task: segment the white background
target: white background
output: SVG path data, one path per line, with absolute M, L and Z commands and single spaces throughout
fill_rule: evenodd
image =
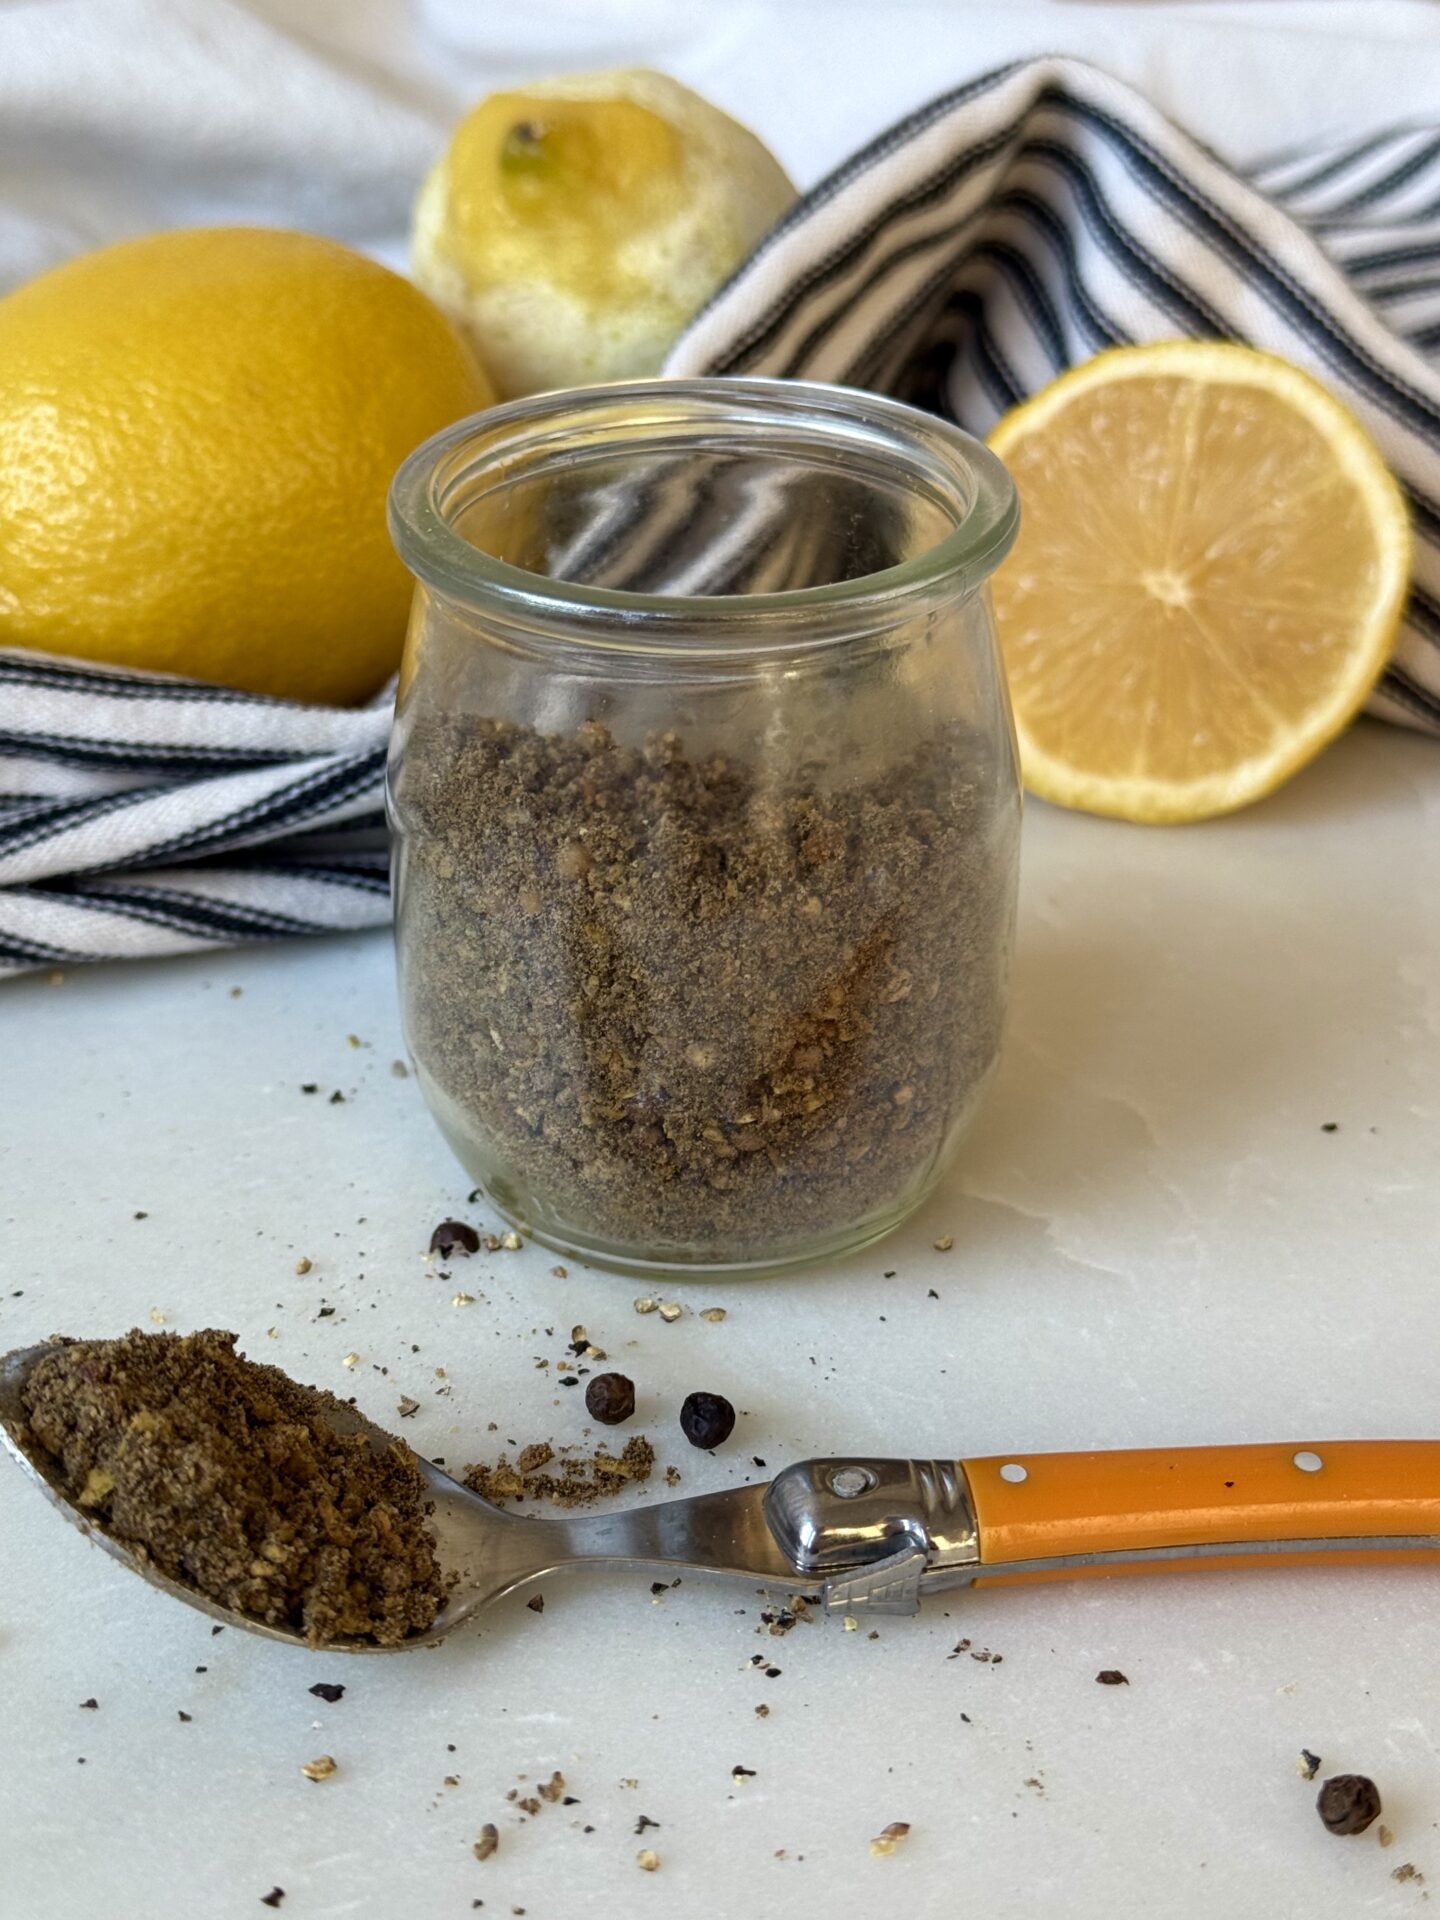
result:
M 1088 56 L 1133 82 L 1196 133 L 1242 164 L 1294 145 L 1440 114 L 1440 11 L 1431 0 L 1218 0 L 1191 6 L 910 0 L 355 0 L 10 0 L 0 10 L 0 286 L 82 248 L 162 224 L 247 220 L 329 231 L 401 264 L 410 200 L 458 115 L 481 93 L 543 72 L 639 63 L 662 66 L 755 126 L 803 187 L 922 100 L 1008 59 L 1052 51 Z
M 1144 830 L 1028 809 L 1014 1021 L 1002 1078 L 954 1184 L 891 1243 L 831 1271 L 783 1282 L 671 1290 L 691 1307 L 725 1305 L 723 1325 L 634 1316 L 635 1286 L 526 1249 L 438 1279 L 421 1256 L 434 1222 L 465 1207 L 466 1185 L 405 1079 L 383 936 L 20 982 L 0 996 L 0 1345 L 149 1324 L 234 1326 L 248 1348 L 391 1419 L 401 1392 L 422 1400 L 408 1437 L 453 1463 L 579 1428 L 581 1409 L 532 1363 L 558 1354 L 578 1320 L 638 1382 L 641 1422 L 693 1492 L 824 1450 L 928 1454 L 1439 1433 L 1440 754 L 1432 743 L 1366 724 L 1273 800 L 1239 818 L 1187 831 Z M 542 1616 L 510 1603 L 436 1652 L 350 1662 L 270 1647 L 177 1608 L 88 1548 L 9 1470 L 0 1480 L 0 1920 L 253 1920 L 276 1883 L 287 1920 L 529 1914 L 533 1920 L 867 1915 L 1335 1917 L 1411 1912 L 1440 1881 L 1436 1578 L 1423 1570 L 1183 1577 L 954 1598 L 869 1640 L 830 1623 L 759 1638 L 756 1593 L 686 1585 L 653 1603 L 647 1575 L 547 1583 Z M 1426 5 L 1141 7 L 902 5 L 260 7 L 61 4 L 0 11 L 0 262 L 9 272 L 165 218 L 293 219 L 397 255 L 409 193 L 459 106 L 520 72 L 642 58 L 667 66 L 754 122 L 803 182 L 925 95 L 1019 51 L 1057 48 L 1102 58 L 1236 155 L 1433 109 L 1440 98 L 1440 12 Z M 1327 1837 L 1294 1766 L 1301 1745 L 1380 1782 L 1394 1845 Z M 734 1443 L 710 1460 L 684 1446 L 672 1410 L 692 1386 L 725 1390 L 745 1412 Z M 504 1794 L 559 1767 L 581 1804 L 521 1824 Z M 873 1860 L 867 1841 L 893 1819 L 914 1828 L 900 1853 Z M 502 1847 L 482 1866 L 469 1847 L 492 1819 Z M 1004 1662 L 946 1658 L 962 1633 Z M 313 1786 L 298 1767 L 324 1751 L 340 1771 Z M 333 1708 L 308 1695 L 318 1679 L 347 1685 Z

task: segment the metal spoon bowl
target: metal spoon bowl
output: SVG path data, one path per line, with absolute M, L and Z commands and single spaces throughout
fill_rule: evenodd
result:
M 545 1575 L 581 1566 L 682 1568 L 689 1574 L 741 1577 L 778 1592 L 814 1591 L 821 1568 L 805 1564 L 781 1545 L 769 1516 L 771 1486 L 754 1485 L 616 1512 L 563 1519 L 522 1517 L 503 1512 L 418 1455 L 415 1461 L 434 1504 L 431 1519 L 443 1573 L 454 1576 L 445 1606 L 429 1629 L 391 1647 L 353 1637 L 327 1641 L 327 1650 L 386 1654 L 434 1644 L 478 1610 Z M 44 1343 L 8 1354 L 0 1363 L 0 1439 L 19 1467 L 63 1516 L 116 1560 L 150 1584 L 221 1622 L 288 1644 L 306 1646 L 304 1635 L 228 1608 L 156 1568 L 141 1549 L 117 1538 L 73 1501 L 60 1479 L 59 1464 L 34 1440 L 24 1408 L 23 1394 L 33 1368 L 54 1346 Z M 363 1433 L 377 1453 L 396 1445 L 396 1438 L 353 1409 L 324 1415 L 338 1431 Z

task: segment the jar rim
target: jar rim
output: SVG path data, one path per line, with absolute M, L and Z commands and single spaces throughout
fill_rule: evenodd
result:
M 1011 474 L 985 444 L 944 419 L 887 397 L 831 383 L 768 378 L 714 376 L 681 379 L 661 378 L 600 384 L 511 400 L 468 417 L 434 434 L 406 458 L 393 479 L 389 499 L 389 531 L 400 557 L 417 580 L 473 610 L 554 628 L 601 648 L 715 656 L 717 635 L 723 632 L 726 652 L 765 653 L 837 638 L 910 614 L 934 597 L 966 595 L 982 583 L 1011 549 L 1018 529 L 1019 505 Z M 755 594 L 666 595 L 607 588 L 526 571 L 470 542 L 446 517 L 443 480 L 541 442 L 564 419 L 648 410 L 647 418 L 658 423 L 667 406 L 706 425 L 806 424 L 817 438 L 865 440 L 871 453 L 887 444 L 895 459 L 948 480 L 964 506 L 951 531 L 925 550 L 886 568 L 836 582 Z M 483 440 L 488 450 L 464 465 L 466 445 Z

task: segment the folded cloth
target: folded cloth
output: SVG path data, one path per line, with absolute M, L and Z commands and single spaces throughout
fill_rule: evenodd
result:
M 175 952 L 264 938 L 382 925 L 390 915 L 382 788 L 393 689 L 363 709 L 334 709 L 266 699 L 171 677 L 112 671 L 27 651 L 0 651 L 0 966 L 10 969 Z
M 1016 63 L 943 95 L 890 129 L 803 196 L 676 344 L 667 372 L 805 376 L 878 389 L 944 412 L 975 432 L 1066 368 L 1113 344 L 1185 334 L 1242 339 L 1308 366 L 1365 420 L 1411 499 L 1417 539 L 1414 589 L 1394 658 L 1370 704 L 1377 716 L 1440 734 L 1440 123 L 1383 133 L 1345 147 L 1286 154 L 1244 180 L 1125 85 L 1079 61 L 1057 58 Z M 0 654 L 0 970 L 55 966 L 381 924 L 390 916 L 381 828 L 387 701 L 357 711 L 314 708 L 12 651 Z

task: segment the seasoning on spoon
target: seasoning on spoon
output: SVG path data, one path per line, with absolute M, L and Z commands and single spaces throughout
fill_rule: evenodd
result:
M 341 1400 L 236 1353 L 234 1333 L 148 1334 L 135 1330 L 118 1340 L 63 1341 L 37 1361 L 23 1395 L 33 1446 L 57 1462 L 66 1493 L 114 1538 L 142 1551 L 161 1573 L 266 1624 L 304 1634 L 313 1646 L 352 1637 L 392 1646 L 431 1627 L 448 1589 L 425 1518 L 430 1503 L 412 1453 L 399 1441 L 377 1454 L 364 1435 L 338 1432 L 327 1416 L 348 1411 Z

